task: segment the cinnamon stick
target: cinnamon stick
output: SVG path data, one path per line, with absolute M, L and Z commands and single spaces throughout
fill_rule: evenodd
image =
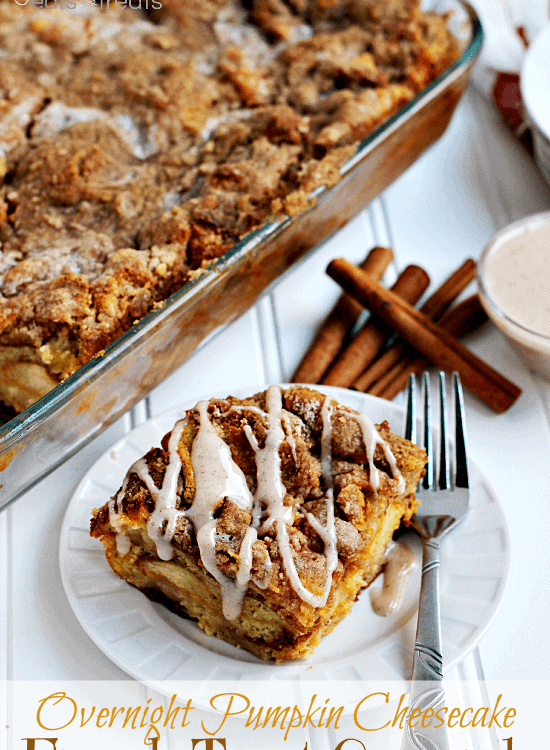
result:
M 322 380 L 322 384 L 343 387 L 349 387 L 363 371 L 375 358 L 385 343 L 393 333 L 393 329 L 372 315 L 367 322 L 337 358 Z M 391 291 L 411 304 L 415 304 L 429 285 L 429 278 L 425 271 L 418 266 L 410 265 L 400 274 Z
M 469 258 L 452 274 L 446 280 L 428 299 L 420 309 L 420 311 L 435 321 L 439 320 L 458 296 L 475 278 L 476 266 L 475 261 Z
M 382 379 L 387 382 L 391 381 L 402 368 L 404 362 L 408 360 L 410 356 L 410 346 L 402 339 L 398 339 L 377 359 L 373 362 L 353 384 L 353 389 L 363 392 L 373 392 L 371 389 L 377 386 Z
M 456 338 L 461 338 L 475 331 L 489 319 L 481 303 L 478 294 L 474 294 L 454 307 L 445 314 L 439 323 L 448 333 Z
M 437 322 L 458 296 L 474 279 L 476 266 L 473 259 L 467 259 L 426 301 L 419 310 Z M 411 355 L 411 349 L 403 339 L 398 339 L 375 361 L 361 374 L 352 385 L 356 390 L 367 392 L 380 378 L 384 378 L 386 383 L 391 381 L 402 368 L 402 362 Z
M 391 291 L 383 288 L 362 271 L 344 259 L 336 259 L 328 266 L 327 273 L 355 298 L 386 323 L 416 348 L 426 359 L 448 372 L 455 370 L 459 372 L 464 385 L 472 391 L 489 406 L 498 412 L 503 412 L 511 406 L 521 393 L 520 389 L 463 346 L 454 337 Z
M 488 320 L 487 315 L 482 307 L 477 293 L 463 301 L 447 312 L 440 322 L 440 326 L 453 336 L 457 338 L 461 338 L 476 330 Z M 418 374 L 429 366 L 429 362 L 423 357 L 417 354 L 413 354 L 402 361 L 399 365 L 377 381 L 367 392 L 391 401 L 407 384 L 409 374 Z
M 300 363 L 293 376 L 292 382 L 297 382 L 314 384 L 318 383 L 339 352 L 347 336 L 351 331 L 363 309 L 362 305 L 347 294 L 343 294 L 338 301 L 322 325 L 312 344 Z M 362 269 L 377 281 L 381 279 L 385 271 L 394 257 L 391 249 L 377 246 L 372 249 L 361 265 Z

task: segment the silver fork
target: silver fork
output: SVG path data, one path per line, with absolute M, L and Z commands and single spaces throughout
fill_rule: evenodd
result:
M 426 473 L 421 483 L 420 509 L 413 517 L 411 523 L 422 539 L 423 551 L 422 576 L 410 698 L 409 716 L 416 707 L 423 713 L 430 707 L 435 713 L 446 704 L 443 682 L 439 595 L 439 556 L 441 539 L 466 517 L 468 509 L 469 491 L 462 388 L 458 374 L 453 372 L 453 392 L 455 407 L 455 454 L 453 480 L 451 475 L 446 434 L 446 393 L 444 372 L 439 372 L 440 439 L 438 480 L 434 485 L 435 470 L 430 419 L 429 373 L 424 373 L 423 380 L 424 406 L 424 446 L 428 454 Z M 412 728 L 407 720 L 400 750 L 451 750 L 446 725 L 434 729 L 431 725 L 422 728 L 419 720 Z M 416 443 L 415 380 L 411 374 L 408 384 L 405 437 Z

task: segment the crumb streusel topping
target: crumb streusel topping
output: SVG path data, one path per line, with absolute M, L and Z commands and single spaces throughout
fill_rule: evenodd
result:
M 270 217 L 303 211 L 314 188 L 337 182 L 340 168 L 368 133 L 429 83 L 459 54 L 444 17 L 420 11 L 417 0 L 337 0 L 328 4 L 317 0 L 248 0 L 242 5 L 236 0 L 169 0 L 149 18 L 129 10 L 41 11 L 0 1 L 0 293 L 0 347 L 20 358 L 44 364 L 53 378 L 62 379 L 118 337 L 150 309 Z

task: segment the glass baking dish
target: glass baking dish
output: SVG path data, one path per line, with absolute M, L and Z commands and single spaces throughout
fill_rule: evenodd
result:
M 323 239 L 340 228 L 410 166 L 422 152 L 442 135 L 467 84 L 471 68 L 480 49 L 483 35 L 480 22 L 473 8 L 461 0 L 436 0 L 423 3 L 423 7 L 442 13 L 450 12 L 449 23 L 453 32 L 463 43 L 462 56 L 424 90 L 359 144 L 356 154 L 341 168 L 342 178 L 334 187 L 317 189 L 312 195 L 309 208 L 299 216 L 270 222 L 246 236 L 200 276 L 189 282 L 106 349 L 24 412 L 12 419 L 0 429 L 0 509 L 14 500 L 75 453 L 103 429 L 123 414 L 187 359 L 200 343 L 247 310 L 268 286 Z

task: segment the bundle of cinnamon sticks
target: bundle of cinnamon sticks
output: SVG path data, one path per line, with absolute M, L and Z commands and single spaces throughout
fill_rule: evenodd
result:
M 346 290 L 329 315 L 293 376 L 293 382 L 315 383 L 352 388 L 388 399 L 392 398 L 404 388 L 411 373 L 417 374 L 432 363 L 447 371 L 458 370 L 464 384 L 496 411 L 501 412 L 510 407 L 521 393 L 520 389 L 494 370 L 459 343 L 457 339 L 478 329 L 487 319 L 477 296 L 472 296 L 452 307 L 454 302 L 475 277 L 475 262 L 468 258 L 417 310 L 414 306 L 428 288 L 430 278 L 420 266 L 410 265 L 403 271 L 390 290 L 378 284 L 394 255 L 388 248 L 374 247 L 359 268 L 343 259 L 333 260 L 326 272 Z M 356 333 L 355 328 L 364 306 L 371 314 L 367 322 Z

